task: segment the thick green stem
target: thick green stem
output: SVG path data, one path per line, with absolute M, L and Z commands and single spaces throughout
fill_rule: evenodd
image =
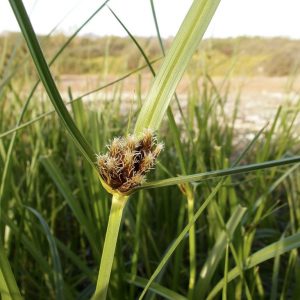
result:
M 190 265 L 189 284 L 188 295 L 188 299 L 193 299 L 193 295 L 196 277 L 196 251 L 195 230 L 195 226 L 193 225 L 189 230 L 189 257 Z M 194 217 L 194 197 L 193 193 L 188 193 L 187 195 L 188 211 L 188 216 L 189 222 L 193 222 L 192 221 Z
M 123 210 L 127 201 L 128 197 L 124 195 L 114 194 L 112 200 L 111 209 L 108 224 L 103 250 L 101 258 L 100 269 L 98 275 L 96 290 L 94 295 L 93 300 L 105 300 L 106 298 L 110 276 L 114 257 L 119 230 L 123 212 Z

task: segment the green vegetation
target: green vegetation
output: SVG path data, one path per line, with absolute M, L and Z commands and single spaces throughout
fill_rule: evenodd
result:
M 235 75 L 254 76 L 285 76 L 297 72 L 299 68 L 300 58 L 300 41 L 280 38 L 239 37 L 239 38 L 216 39 L 205 39 L 193 57 L 193 61 L 198 65 L 199 71 L 203 70 L 203 66 L 207 65 L 210 69 L 209 71 L 210 75 L 224 76 L 229 67 L 234 63 L 235 65 L 234 71 Z M 135 68 L 144 63 L 140 52 L 134 47 L 130 38 L 123 38 L 114 36 L 100 37 L 87 35 L 78 37 L 62 54 L 53 68 L 57 74 L 101 74 L 105 71 L 113 75 L 120 75 L 126 70 Z M 68 37 L 62 34 L 57 34 L 48 38 L 40 35 L 39 39 L 42 43 L 47 40 L 43 48 L 46 57 L 52 57 L 53 55 L 68 38 Z M 138 37 L 138 41 L 145 51 L 150 59 L 155 59 L 162 56 L 158 39 L 154 37 L 149 38 Z M 7 49 L 4 61 L 8 62 L 16 41 L 20 39 L 20 34 L 16 33 L 5 33 L 0 36 L 0 47 Z M 28 52 L 23 42 L 18 49 L 14 62 L 17 65 Z M 172 42 L 172 38 L 162 40 L 166 49 L 169 49 Z M 30 65 L 26 70 L 27 72 L 34 73 L 34 67 L 28 63 Z
M 194 52 L 213 11 L 214 7 L 201 18 L 196 18 L 198 12 L 203 13 L 203 7 L 219 1 L 194 1 L 195 6 L 185 23 L 184 29 L 197 28 L 192 34 L 179 35 L 174 41 L 166 41 L 166 59 L 151 66 L 149 61 L 162 56 L 164 49 L 156 39 L 89 38 L 56 36 L 39 38 L 54 77 L 49 72 L 19 1 L 11 1 L 46 92 L 35 82 L 36 72 L 28 51 L 19 35 L 11 34 L 1 38 L 0 81 L 0 285 L 2 299 L 37 299 L 90 299 L 97 288 L 110 299 L 300 299 L 299 253 L 300 239 L 300 208 L 298 198 L 300 191 L 298 118 L 300 105 L 279 107 L 276 116 L 258 132 L 248 131 L 254 137 L 250 139 L 236 127 L 239 104 L 239 95 L 228 114 L 230 79 L 226 75 L 234 69 L 235 74 L 257 75 L 271 58 L 296 47 L 297 41 L 288 41 L 285 50 L 280 44 L 270 52 L 269 43 L 276 45 L 278 39 L 270 40 L 248 39 L 204 41 L 199 49 Z M 134 133 L 139 136 L 146 126 L 157 130 L 158 138 L 166 144 L 155 169 L 149 175 L 146 183 L 134 189 L 129 199 L 110 190 L 114 195 L 113 199 L 101 185 L 95 164 L 96 154 L 106 152 L 106 146 L 116 137 Z M 77 86 L 70 85 L 68 95 L 62 99 L 54 79 L 65 73 L 85 73 L 113 74 L 118 79 L 129 73 L 135 82 L 136 98 L 129 104 L 123 91 L 124 80 L 120 80 L 107 89 L 99 87 L 104 96 L 87 103 L 84 96 L 74 99 L 73 94 L 78 94 Z M 188 73 L 189 83 L 186 95 L 173 96 L 181 74 L 186 68 Z M 148 70 L 135 68 L 145 65 L 157 74 L 146 100 L 142 94 L 144 81 L 149 82 Z M 278 64 L 279 73 L 272 71 L 268 75 L 296 75 L 296 54 L 290 68 L 286 69 Z M 223 85 L 216 86 L 213 75 L 224 75 Z M 18 131 L 13 129 L 28 121 L 30 124 Z M 57 113 L 44 114 L 54 109 L 47 96 L 51 99 Z M 98 275 L 103 247 L 102 269 Z M 70 101 L 66 110 L 63 101 Z M 38 122 L 30 122 L 38 117 Z

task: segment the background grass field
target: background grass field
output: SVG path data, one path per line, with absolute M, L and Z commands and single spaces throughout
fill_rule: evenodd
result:
M 250 37 L 240 37 L 236 38 L 216 39 L 207 39 L 201 42 L 201 48 L 193 55 L 193 62 L 199 66 L 198 72 L 203 72 L 203 66 L 208 66 L 210 75 L 219 76 L 224 76 L 233 63 L 235 64 L 234 72 L 236 76 L 242 75 L 247 76 L 287 76 L 298 72 L 300 45 L 299 41 L 282 37 L 272 38 Z M 86 74 L 109 75 L 119 75 L 128 70 L 135 68 L 144 63 L 142 56 L 138 49 L 133 46 L 132 41 L 129 37 L 125 38 L 114 36 L 101 37 L 90 35 L 83 35 L 76 38 L 59 57 L 53 68 L 57 76 L 61 74 Z M 20 33 L 5 32 L 0 35 L 0 45 L 3 50 L 1 60 L 2 69 L 8 63 L 10 55 L 13 51 L 18 40 L 20 44 L 16 51 L 14 65 L 18 64 L 29 53 Z M 51 57 L 69 37 L 62 34 L 55 34 L 51 36 L 39 36 L 46 57 Z M 137 37 L 138 41 L 146 52 L 149 58 L 154 59 L 161 57 L 161 51 L 159 42 L 156 37 Z M 34 67 L 29 60 L 26 71 L 35 74 Z M 168 49 L 172 43 L 172 37 L 163 41 L 165 48 Z M 196 72 L 195 68 L 190 67 L 190 72 Z

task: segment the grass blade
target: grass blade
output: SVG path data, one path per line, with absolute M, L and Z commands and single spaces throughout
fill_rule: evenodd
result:
M 84 137 L 83 137 L 66 108 L 52 76 L 45 59 L 35 33 L 22 1 L 18 0 L 10 0 L 11 6 L 21 29 L 32 57 L 41 80 L 53 105 L 61 120 L 71 136 L 73 140 L 81 152 L 90 164 L 94 167 L 94 152 Z
M 62 273 L 63 275 L 59 254 L 57 249 L 55 240 L 53 236 L 47 223 L 38 211 L 37 211 L 33 208 L 32 207 L 24 206 L 25 208 L 35 215 L 38 219 L 44 231 L 48 241 L 50 249 L 50 251 L 53 263 L 53 274 L 55 289 L 56 299 L 61 300 L 59 299 L 64 299 L 64 285 L 63 278 Z
M 9 168 L 10 164 L 12 151 L 15 143 L 16 137 L 16 131 L 28 125 L 31 121 L 24 124 L 20 125 L 22 121 L 29 104 L 29 103 L 33 96 L 41 80 L 38 80 L 34 85 L 28 97 L 23 106 L 15 128 L 5 133 L 0 135 L 0 138 L 8 134 L 12 133 L 13 135 L 8 148 L 7 155 L 8 159 L 5 162 L 4 170 L 2 175 L 0 187 L 0 202 L 2 199 L 7 178 Z M 49 66 L 52 65 L 61 54 L 85 25 L 87 25 L 90 21 L 104 6 L 107 2 L 105 3 L 95 10 L 93 14 L 74 32 L 63 45 L 53 57 L 50 61 Z M 39 120 L 39 117 L 34 120 Z M 48 113 L 41 115 L 44 116 Z
M 279 166 L 287 165 L 300 162 L 300 156 L 295 156 L 293 157 L 280 159 L 280 160 L 267 161 L 267 162 L 251 164 L 243 166 L 234 167 L 226 169 L 212 171 L 196 174 L 184 176 L 180 176 L 152 182 L 146 183 L 139 188 L 142 189 L 146 189 L 176 185 L 189 182 L 197 182 L 214 178 L 244 173 L 253 171 L 262 170 Z
M 227 286 L 228 270 L 228 266 L 229 262 L 227 261 L 229 261 L 228 256 L 229 258 L 229 246 L 227 243 L 226 248 L 225 263 L 224 274 L 225 274 L 224 276 L 225 282 L 222 293 L 222 300 L 227 300 Z
M 164 115 L 168 107 L 177 85 L 183 74 L 192 56 L 204 34 L 219 4 L 220 0 L 195 0 L 192 5 L 181 26 L 167 55 L 161 68 L 155 79 L 137 120 L 134 132 L 138 134 L 143 131 L 144 128 L 151 128 L 154 130 L 158 129 Z
M 233 213 L 226 225 L 226 232 L 225 230 L 219 235 L 218 239 L 205 262 L 200 273 L 200 277 L 197 283 L 196 294 L 199 295 L 205 295 L 206 292 L 209 286 L 210 281 L 219 263 L 223 256 L 223 252 L 227 245 L 228 247 L 228 239 L 233 236 L 235 230 L 239 224 L 247 209 L 244 207 L 238 206 Z
M 250 269 L 259 264 L 263 262 L 273 258 L 277 255 L 281 255 L 296 248 L 300 248 L 300 233 L 298 233 L 285 238 L 280 240 L 258 251 L 249 257 L 248 258 L 244 267 L 245 271 L 246 270 Z M 207 299 L 213 299 L 224 286 L 224 280 L 222 279 L 213 289 L 209 295 L 208 295 Z M 239 270 L 237 266 L 228 273 L 227 281 L 229 282 L 236 278 L 239 274 Z
M 62 173 L 58 167 L 53 160 L 49 157 L 42 157 L 40 160 L 48 173 L 65 199 L 77 220 L 81 226 L 87 237 L 91 246 L 93 253 L 98 254 L 98 244 L 94 242 L 97 240 L 95 238 L 96 234 L 94 230 L 81 207 L 79 202 L 74 198 L 73 194 L 66 181 Z
M 222 178 L 196 212 L 193 217 L 189 222 L 184 228 L 166 252 L 159 264 L 151 276 L 147 284 L 141 294 L 139 300 L 143 299 L 147 291 L 150 287 L 169 259 L 188 232 L 193 225 L 213 199 L 222 186 L 224 182 L 224 178 Z M 264 126 L 246 146 L 245 148 L 239 156 L 235 161 L 233 165 L 234 167 L 242 159 L 251 148 L 258 139 L 262 133 L 265 127 Z
M 155 72 L 152 66 L 150 61 L 147 56 L 140 44 L 139 44 L 135 38 L 131 33 L 120 19 L 110 7 L 109 9 L 113 15 L 123 28 L 127 33 L 137 47 L 139 51 L 145 60 L 153 76 L 154 75 L 155 77 Z
M 185 297 L 175 292 L 156 283 L 153 283 L 151 287 L 150 288 L 151 291 L 165 298 L 165 299 L 174 300 L 188 300 Z M 131 279 L 129 274 L 127 281 L 131 284 L 133 284 L 140 287 L 145 287 L 148 281 L 147 279 L 142 278 L 138 276 L 136 276 L 134 280 Z
M 194 216 L 181 232 L 179 235 L 171 245 L 160 262 L 156 269 L 153 273 L 147 284 L 144 289 L 139 298 L 139 300 L 143 299 L 147 291 L 152 284 L 155 279 L 163 268 L 174 252 L 178 246 L 184 238 L 196 221 L 200 216 L 208 205 L 214 198 L 216 194 L 223 184 L 223 180 L 221 180 L 206 199 L 194 215 Z
M 5 255 L 4 250 L 1 253 L 1 271 L 2 269 L 1 277 L 1 281 L 3 284 L 3 280 L 8 281 L 4 285 L 9 287 L 7 288 L 12 288 L 12 293 L 18 296 L 20 293 L 19 291 L 13 275 L 10 268 L 9 263 Z M 4 192 L 7 181 L 12 155 L 12 151 L 15 143 L 16 137 L 16 130 L 12 131 L 13 135 L 8 148 L 7 155 L 7 159 L 6 159 L 0 184 L 0 203 L 1 201 L 0 209 L 1 211 L 3 204 Z M 75 32 L 73 35 L 71 35 L 64 45 L 60 49 L 52 59 L 50 62 L 50 65 L 57 59 L 62 52 L 84 26 L 101 10 L 104 5 L 103 5 L 97 9 Z M 24 104 L 20 115 L 17 124 L 17 128 L 22 121 L 23 117 L 31 99 L 40 81 L 37 81 L 32 90 L 29 97 Z M 14 71 L 11 76 L 12 78 Z
M 5 251 L 2 245 L 0 243 L 0 281 L 1 295 L 2 299 L 6 300 L 10 299 L 17 300 L 23 299 L 21 295 L 19 290 L 9 263 L 6 256 Z

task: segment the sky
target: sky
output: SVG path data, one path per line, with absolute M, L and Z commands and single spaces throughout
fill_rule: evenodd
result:
M 282 36 L 300 39 L 300 0 L 221 0 L 219 7 L 204 37 L 234 37 L 243 35 L 252 36 Z M 85 21 L 92 12 L 105 1 L 103 0 L 23 0 L 30 15 L 35 31 L 40 34 L 47 34 L 59 23 L 57 31 L 70 34 Z M 150 0 L 110 0 L 108 4 L 114 11 L 134 36 L 155 36 L 156 32 L 151 11 Z M 158 22 L 162 37 L 174 37 L 193 0 L 154 0 Z M 109 35 L 127 36 L 127 35 L 106 7 L 82 30 L 80 34 Z M 0 0 L 0 32 L 7 31 L 18 31 L 18 26 L 7 0 Z

